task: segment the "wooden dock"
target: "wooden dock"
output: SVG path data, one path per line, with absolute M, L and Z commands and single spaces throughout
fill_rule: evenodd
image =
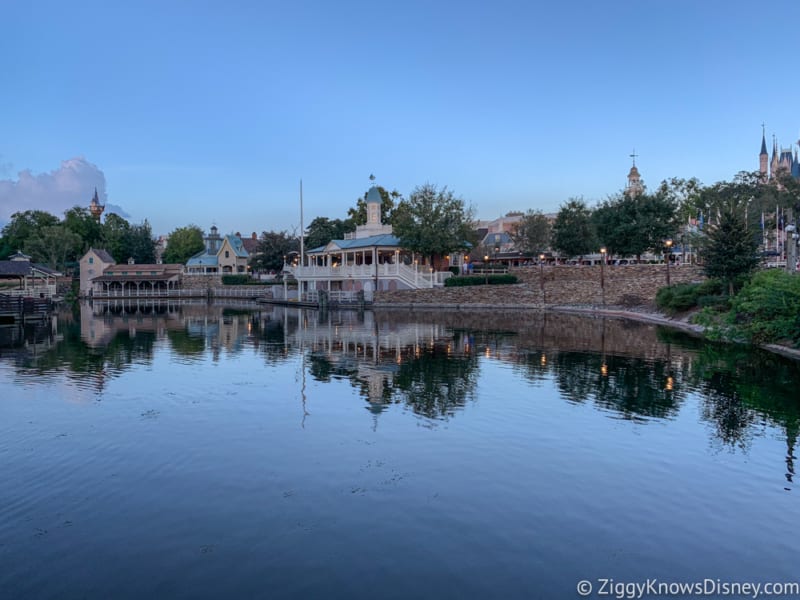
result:
M 33 298 L 0 294 L 0 324 L 11 325 L 42 321 L 49 317 L 53 306 L 48 298 Z

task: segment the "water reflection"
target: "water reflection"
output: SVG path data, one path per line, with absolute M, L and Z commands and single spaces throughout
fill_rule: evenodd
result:
M 121 304 L 95 302 L 58 315 L 57 319 L 34 328 L 0 332 L 0 359 L 13 366 L 18 376 L 35 380 L 58 372 L 101 393 L 108 381 L 136 365 L 149 365 L 162 347 L 178 362 L 218 361 L 248 352 L 256 354 L 267 365 L 302 359 L 302 374 L 318 382 L 346 380 L 376 415 L 398 404 L 427 419 L 448 419 L 458 414 L 474 398 L 482 366 L 493 360 L 510 366 L 514 373 L 536 386 L 551 378 L 564 400 L 577 404 L 591 404 L 620 418 L 639 422 L 676 418 L 691 393 L 700 398 L 700 418 L 708 424 L 712 443 L 721 449 L 746 451 L 754 438 L 764 434 L 765 424 L 783 429 L 787 438 L 786 479 L 791 482 L 794 475 L 794 455 L 800 417 L 797 396 L 800 374 L 797 363 L 775 355 L 740 347 L 719 346 L 645 324 L 565 315 L 522 314 L 359 312 L 320 312 L 245 303 L 236 306 L 201 303 Z

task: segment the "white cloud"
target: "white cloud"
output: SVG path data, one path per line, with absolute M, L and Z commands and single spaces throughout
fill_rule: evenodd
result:
M 48 173 L 34 174 L 28 169 L 19 172 L 16 179 L 0 179 L 0 223 L 7 222 L 13 213 L 29 210 L 42 210 L 61 217 L 65 211 L 75 206 L 88 207 L 96 187 L 100 202 L 106 204 L 107 197 L 105 176 L 102 170 L 81 156 L 62 161 L 59 168 Z M 129 216 L 120 207 L 107 204 L 107 212 L 114 212 L 124 217 Z

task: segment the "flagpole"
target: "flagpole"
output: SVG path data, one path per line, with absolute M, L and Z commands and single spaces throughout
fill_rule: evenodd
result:
M 303 210 L 303 189 L 302 178 L 300 181 L 300 266 L 304 266 L 304 233 Z

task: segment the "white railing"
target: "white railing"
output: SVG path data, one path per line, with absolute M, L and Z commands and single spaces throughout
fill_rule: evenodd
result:
M 354 291 L 333 291 L 327 292 L 330 304 L 353 304 L 358 303 L 359 299 L 358 292 Z M 313 290 L 302 293 L 302 302 L 319 303 L 319 290 Z M 364 301 L 371 302 L 373 299 L 373 292 L 368 290 L 364 290 Z
M 453 274 L 449 271 L 441 272 L 431 271 L 430 268 L 417 265 L 393 264 L 385 263 L 376 265 L 365 264 L 357 265 L 347 264 L 330 267 L 313 265 L 305 266 L 297 266 L 285 265 L 284 270 L 293 274 L 295 278 L 303 280 L 345 280 L 349 278 L 358 278 L 363 279 L 376 277 L 383 278 L 395 278 L 404 282 L 408 287 L 416 289 L 433 287 L 443 285 L 444 280 Z
M 19 297 L 31 297 L 38 298 L 40 297 L 51 298 L 56 295 L 56 285 L 37 286 L 24 288 L 7 289 L 3 290 L 3 293 L 10 296 Z
M 187 298 L 196 297 L 203 297 L 208 295 L 208 289 L 204 288 L 198 288 L 190 289 L 178 288 L 180 289 L 160 290 L 147 289 L 105 290 L 93 290 L 92 295 L 93 298 L 177 298 L 185 297 Z

